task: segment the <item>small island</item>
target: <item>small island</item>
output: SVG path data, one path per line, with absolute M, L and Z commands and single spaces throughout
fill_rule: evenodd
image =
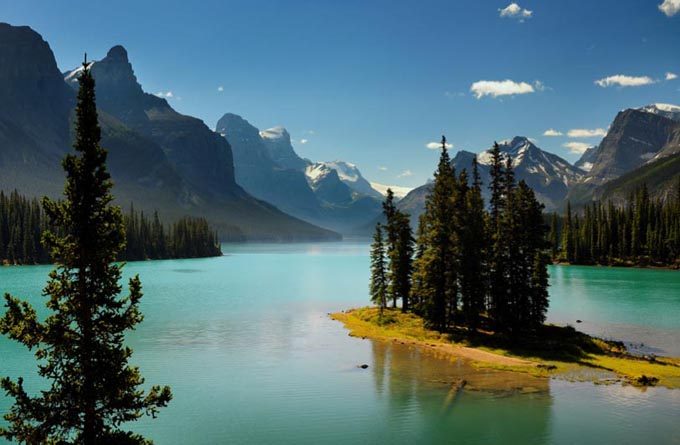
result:
M 493 369 L 530 374 L 535 377 L 558 378 L 568 380 L 591 381 L 597 384 L 623 383 L 643 387 L 656 385 L 674 389 L 680 388 L 680 358 L 649 356 L 636 356 L 628 353 L 622 343 L 604 340 L 586 335 L 569 326 L 544 325 L 534 335 L 525 337 L 519 341 L 497 333 L 480 330 L 471 335 L 465 328 L 445 334 L 427 328 L 424 319 L 412 313 L 404 313 L 397 309 L 385 309 L 381 317 L 379 308 L 364 307 L 331 314 L 332 319 L 342 322 L 349 331 L 349 336 L 387 342 L 396 342 L 420 348 L 453 359 L 463 359 L 480 369 Z
M 488 211 L 482 196 L 482 186 L 476 158 L 472 161 L 472 173 L 456 172 L 447 153 L 446 137 L 442 137 L 440 158 L 430 193 L 425 202 L 425 211 L 420 217 L 416 237 L 412 233 L 408 215 L 396 207 L 390 189 L 383 205 L 385 223 L 377 222 L 370 254 L 370 297 L 375 306 L 331 314 L 332 318 L 343 323 L 352 336 L 411 345 L 451 358 L 467 360 L 474 368 L 525 373 L 535 377 L 549 377 L 605 383 L 621 382 L 642 387 L 659 385 L 669 388 L 680 388 L 680 358 L 632 355 L 621 342 L 604 340 L 581 333 L 572 327 L 545 324 L 549 301 L 547 264 L 558 256 L 556 218 L 548 235 L 543 209 L 534 192 L 523 180 L 516 183 L 511 159 L 503 157 L 496 143 L 490 153 L 490 197 Z M 572 263 L 582 250 L 571 248 L 580 233 L 578 216 L 572 223 L 569 211 L 563 229 L 562 257 Z M 650 228 L 645 246 L 638 231 L 632 232 L 633 248 L 624 252 L 601 243 L 593 251 L 619 251 L 628 255 L 653 250 L 655 236 Z M 610 207 L 610 215 L 646 215 L 651 205 L 643 188 L 636 200 L 630 202 L 626 213 Z M 658 204 L 659 214 L 667 214 L 668 226 L 674 226 L 678 200 Z M 587 211 L 587 228 L 595 227 Z

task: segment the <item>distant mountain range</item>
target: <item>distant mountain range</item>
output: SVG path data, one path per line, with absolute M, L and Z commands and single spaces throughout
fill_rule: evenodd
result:
M 567 200 L 577 207 L 593 200 L 608 199 L 621 203 L 630 192 L 645 183 L 653 196 L 664 198 L 670 196 L 680 176 L 680 107 L 668 104 L 653 104 L 637 109 L 628 109 L 618 113 L 607 134 L 600 144 L 587 149 L 574 165 L 556 155 L 542 150 L 526 137 L 517 137 L 499 144 L 501 153 L 512 158 L 516 179 L 526 181 L 534 190 L 540 202 L 544 204 L 547 211 L 562 211 Z M 471 172 L 473 158 L 477 156 L 481 180 L 488 186 L 489 174 L 490 151 L 486 150 L 479 154 L 460 150 L 451 161 L 457 172 L 464 168 Z M 411 191 L 399 202 L 398 207 L 411 215 L 412 224 L 417 224 L 418 217 L 424 210 L 425 200 L 431 189 L 432 184 L 428 183 Z M 483 193 L 488 203 L 488 189 L 484 186 Z
M 228 112 L 217 122 L 216 131 L 228 141 L 233 151 L 236 182 L 251 194 L 272 204 L 289 214 L 329 229 L 344 232 L 375 218 L 381 208 L 382 194 L 373 188 L 355 165 L 343 161 L 315 162 L 299 157 L 293 147 L 289 133 L 282 127 L 275 127 L 261 131 L 240 116 Z
M 338 240 L 339 233 L 364 233 L 380 219 L 381 203 L 388 186 L 366 180 L 356 165 L 343 161 L 315 162 L 297 155 L 288 132 L 283 126 L 260 130 L 237 114 L 227 113 L 220 119 L 214 132 L 199 119 L 176 112 L 165 99 L 144 92 L 136 77 L 125 48 L 114 45 L 103 59 L 88 62 L 95 79 L 103 146 L 109 150 L 108 164 L 114 180 L 117 202 L 124 206 L 132 205 L 147 212 L 159 210 L 169 222 L 187 214 L 205 217 L 218 229 L 223 239 L 294 240 Z M 540 149 L 531 139 L 519 136 L 499 143 L 503 156 L 511 158 L 517 179 L 528 182 L 548 211 L 560 211 L 568 199 L 575 207 L 597 199 L 621 200 L 633 189 L 645 182 L 653 196 L 669 197 L 680 173 L 680 106 L 659 103 L 619 112 L 601 143 L 586 150 L 574 166 L 558 156 Z M 30 27 L 0 24 L 0 190 L 17 189 L 28 196 L 59 196 L 65 178 L 59 162 L 71 149 L 77 80 L 81 67 L 61 73 L 48 44 Z M 428 183 L 414 189 L 393 187 L 401 209 L 410 213 L 415 224 L 432 185 Z M 451 161 L 457 171 L 470 168 L 476 155 L 482 180 L 489 184 L 489 149 L 477 154 L 460 150 Z
M 633 178 L 637 176 L 643 177 L 647 175 L 649 165 L 680 152 L 680 107 L 667 104 L 652 104 L 638 109 L 627 109 L 618 113 L 610 127 L 607 134 L 599 145 L 586 151 L 576 165 L 587 171 L 582 180 L 569 190 L 568 199 L 573 203 L 580 204 L 612 194 L 609 183 L 623 176 L 627 178 L 626 183 L 634 183 Z M 653 195 L 662 196 L 668 192 L 665 186 L 657 183 L 657 187 L 649 187 Z M 670 171 L 671 176 L 680 175 L 680 171 Z
M 114 192 L 120 204 L 126 206 L 133 202 L 137 208 L 148 211 L 159 210 L 168 221 L 189 214 L 207 217 L 225 239 L 302 240 L 338 239 L 338 234 L 285 214 L 270 204 L 254 198 L 240 187 L 235 180 L 231 149 L 226 140 L 212 131 L 199 119 L 177 113 L 165 100 L 144 92 L 138 83 L 124 48 L 115 45 L 102 60 L 91 62 L 92 73 L 95 78 L 103 146 L 109 150 L 109 167 L 115 183 Z M 62 191 L 64 179 L 60 161 L 71 148 L 78 68 L 63 74 L 59 71 L 51 49 L 38 33 L 25 26 L 17 27 L 2 23 L 0 27 L 0 167 L 0 188 L 7 190 L 15 188 L 30 196 L 58 196 Z

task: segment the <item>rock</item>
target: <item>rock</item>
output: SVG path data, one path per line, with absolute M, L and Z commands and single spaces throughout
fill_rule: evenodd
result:
M 658 382 L 658 378 L 652 376 L 648 376 L 643 374 L 644 375 L 638 376 L 640 377 L 635 378 L 633 383 L 640 386 L 655 386 Z

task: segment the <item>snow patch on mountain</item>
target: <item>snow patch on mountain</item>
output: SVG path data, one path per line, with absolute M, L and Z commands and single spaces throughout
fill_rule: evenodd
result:
M 370 182 L 372 188 L 379 192 L 381 195 L 386 196 L 387 194 L 387 189 L 391 189 L 395 197 L 400 199 L 407 195 L 407 194 L 414 189 L 411 187 L 407 187 L 392 185 L 387 185 L 375 182 Z
M 673 120 L 680 121 L 680 106 L 675 105 L 671 104 L 661 103 L 655 103 L 640 108 L 637 110 L 658 115 L 668 118 Z
M 305 169 L 305 173 L 311 186 L 313 187 L 332 171 L 336 172 L 340 180 L 348 186 L 355 192 L 375 198 L 381 199 L 383 195 L 378 190 L 374 189 L 371 185 L 361 174 L 356 165 L 348 162 L 336 160 L 336 161 L 314 163 L 310 165 Z

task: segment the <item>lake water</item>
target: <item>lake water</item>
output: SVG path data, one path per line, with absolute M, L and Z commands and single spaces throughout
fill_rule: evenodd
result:
M 462 444 L 653 444 L 680 443 L 680 390 L 607 386 L 523 377 L 496 372 L 475 375 L 464 362 L 449 362 L 403 346 L 350 338 L 340 324 L 329 319 L 326 313 L 367 304 L 368 245 L 362 241 L 337 243 L 281 245 L 224 245 L 225 256 L 219 258 L 129 263 L 125 274 L 139 273 L 145 290 L 142 306 L 146 319 L 127 339 L 135 351 L 132 361 L 140 366 L 149 384 L 171 384 L 175 398 L 156 420 L 139 421 L 134 428 L 159 444 L 375 444 L 453 443 Z M 572 324 L 587 332 L 635 343 L 640 350 L 680 356 L 680 272 L 669 271 L 551 266 L 551 321 Z M 50 268 L 45 266 L 0 268 L 0 289 L 28 299 L 45 314 L 41 290 Z M 26 376 L 28 388 L 38 387 L 32 355 L 5 338 L 0 338 L 0 375 Z M 489 380 L 507 389 L 451 391 L 451 382 L 465 376 L 479 389 Z M 0 414 L 6 411 L 9 402 L 0 395 Z M 365 370 L 356 367 L 364 362 L 370 366 Z

